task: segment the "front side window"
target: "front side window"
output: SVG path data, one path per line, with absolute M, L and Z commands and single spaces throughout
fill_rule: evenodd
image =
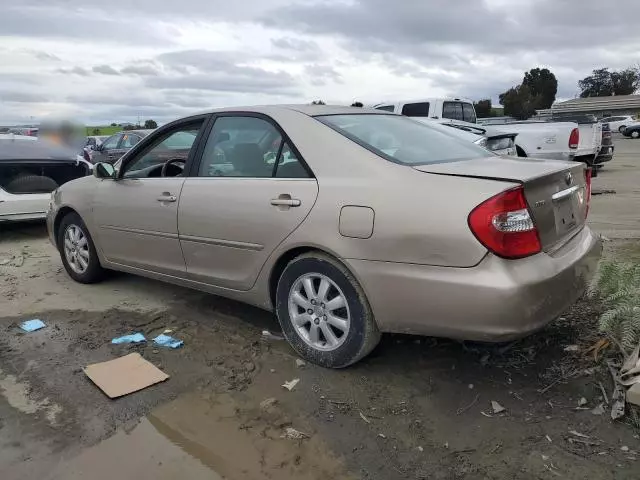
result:
M 363 147 L 384 158 L 395 163 L 410 165 L 417 165 L 452 162 L 474 158 L 492 156 L 487 150 L 470 142 L 464 141 L 418 121 L 402 116 L 377 114 L 355 114 L 351 115 L 339 115 L 319 116 L 315 118 Z
M 198 133 L 204 121 L 200 120 L 181 127 L 177 127 L 154 138 L 151 144 L 136 154 L 134 158 L 130 159 L 124 167 L 124 171 L 123 176 L 127 178 L 138 178 L 154 176 L 160 176 L 160 167 L 170 160 L 174 163 L 175 168 L 170 169 L 173 173 L 183 168 L 197 137 Z M 174 174 L 170 176 L 177 176 Z
M 383 105 L 381 106 L 375 107 L 375 109 L 380 110 L 392 112 L 394 111 L 394 105 Z
M 103 142 L 103 148 L 106 149 L 114 149 L 118 147 L 118 144 L 120 139 L 122 135 L 121 134 L 117 134 L 110 137 Z
M 136 144 L 139 142 L 140 138 L 139 136 L 132 134 L 123 134 L 121 143 L 120 148 L 130 149 L 131 148 Z
M 476 123 L 476 119 L 477 121 L 475 110 L 472 104 L 468 103 L 462 103 L 463 113 L 463 120 L 466 122 L 472 123 Z
M 404 105 L 402 109 L 402 114 L 407 116 L 414 117 L 429 117 L 429 109 L 430 105 L 429 102 L 422 102 L 420 103 L 409 103 Z

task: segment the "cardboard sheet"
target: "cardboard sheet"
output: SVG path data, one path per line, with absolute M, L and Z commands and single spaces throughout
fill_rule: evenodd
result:
M 94 364 L 87 366 L 84 370 L 85 374 L 110 398 L 116 398 L 145 388 L 165 380 L 170 377 L 151 363 L 142 358 L 139 353 L 132 353 L 109 361 Z

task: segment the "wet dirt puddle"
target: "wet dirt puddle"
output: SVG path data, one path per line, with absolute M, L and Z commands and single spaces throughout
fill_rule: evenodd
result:
M 295 479 L 306 480 L 330 478 L 341 479 L 355 478 L 346 474 L 342 463 L 331 454 L 321 440 L 312 435 L 302 440 L 282 438 L 284 430 L 292 424 L 275 405 L 265 409 L 240 403 L 229 395 L 203 394 L 185 394 L 174 401 L 157 408 L 128 432 L 122 430 L 99 444 L 87 449 L 60 467 L 51 478 L 62 480 L 87 479 L 100 480 L 152 478 L 156 480 L 172 480 L 180 478 L 211 480 Z

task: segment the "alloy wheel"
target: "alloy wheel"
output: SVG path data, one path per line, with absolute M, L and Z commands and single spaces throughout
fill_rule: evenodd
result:
M 288 311 L 293 327 L 305 343 L 315 349 L 323 351 L 331 351 L 336 349 L 344 343 L 347 337 L 351 323 L 351 319 L 346 297 L 341 289 L 328 277 L 319 273 L 308 273 L 301 276 L 293 283 L 288 296 Z
M 90 257 L 89 252 L 89 246 L 87 237 L 83 231 L 78 225 L 71 224 L 66 227 L 64 238 L 64 249 L 65 257 L 71 269 L 78 274 L 83 274 L 87 269 L 89 265 L 89 261 Z

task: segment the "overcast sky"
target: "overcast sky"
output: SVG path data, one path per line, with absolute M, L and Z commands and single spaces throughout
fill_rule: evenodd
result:
M 39 121 L 51 115 L 74 117 L 89 124 L 152 118 L 162 122 L 208 107 L 263 103 L 306 103 L 320 98 L 329 103 L 350 103 L 356 99 L 368 104 L 384 101 L 448 95 L 478 99 L 492 97 L 496 103 L 498 94 L 521 81 L 524 71 L 537 66 L 550 68 L 559 79 L 559 98 L 572 98 L 577 92 L 577 81 L 598 67 L 623 68 L 640 63 L 640 29 L 638 23 L 638 0 L 443 0 L 179 0 L 110 0 L 94 6 L 86 0 L 19 0 L 2 6 L 0 17 L 0 124 Z

